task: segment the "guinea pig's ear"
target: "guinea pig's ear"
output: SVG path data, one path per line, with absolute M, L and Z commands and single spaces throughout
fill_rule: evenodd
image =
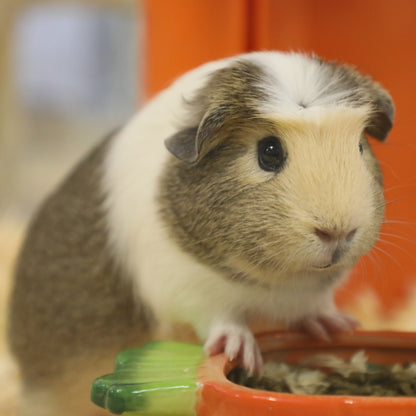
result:
M 188 163 L 193 163 L 200 159 L 212 146 L 216 144 L 215 134 L 224 124 L 226 117 L 226 111 L 221 111 L 220 107 L 212 110 L 208 110 L 200 122 L 199 126 L 184 129 L 179 131 L 172 136 L 165 140 L 165 146 L 172 154 L 181 160 Z
M 261 67 L 245 59 L 236 61 L 228 66 L 218 69 L 211 73 L 206 82 L 186 104 L 189 110 L 189 123 L 188 128 L 181 130 L 166 140 L 165 145 L 170 152 L 182 161 L 189 163 L 194 163 L 200 160 L 224 138 L 222 131 L 231 120 L 245 120 L 257 114 L 258 102 L 264 101 L 265 93 L 260 85 L 265 76 Z
M 198 153 L 196 141 L 198 129 L 198 127 L 192 127 L 181 130 L 172 136 L 165 140 L 165 145 L 168 150 L 175 156 L 181 160 L 188 163 L 192 163 L 196 161 L 198 157 Z
M 391 98 L 385 91 L 377 87 L 371 92 L 374 98 L 373 105 L 373 111 L 368 122 L 369 123 L 365 131 L 371 136 L 380 141 L 385 141 L 393 125 L 394 115 L 395 111 L 393 102 Z

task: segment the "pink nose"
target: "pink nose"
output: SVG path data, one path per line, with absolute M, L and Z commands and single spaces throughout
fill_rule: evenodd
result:
M 348 242 L 352 240 L 355 235 L 357 231 L 357 229 L 356 228 L 346 233 L 344 232 L 331 231 L 323 229 L 315 228 L 314 232 L 318 236 L 321 241 L 327 243 L 338 240 L 344 239 Z

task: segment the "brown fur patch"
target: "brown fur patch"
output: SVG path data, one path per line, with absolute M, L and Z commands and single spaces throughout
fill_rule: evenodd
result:
M 9 333 L 12 350 L 20 365 L 23 378 L 26 382 L 40 384 L 47 381 L 65 371 L 72 371 L 71 362 L 85 355 L 100 355 L 100 351 L 117 350 L 128 346 L 135 342 L 145 341 L 152 322 L 144 305 L 135 303 L 130 285 L 120 269 L 115 263 L 107 244 L 107 235 L 104 213 L 102 209 L 103 196 L 100 189 L 102 159 L 107 151 L 109 140 L 105 140 L 70 175 L 61 187 L 51 195 L 39 211 L 31 225 L 18 261 L 10 307 Z M 107 360 L 113 361 L 110 355 Z

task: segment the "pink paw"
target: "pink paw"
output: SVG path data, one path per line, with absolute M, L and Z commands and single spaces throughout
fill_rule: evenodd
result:
M 303 331 L 317 339 L 330 341 L 333 335 L 344 332 L 352 332 L 361 324 L 356 319 L 348 315 L 336 312 L 335 314 L 322 315 L 315 317 L 306 318 L 294 325 L 293 328 Z
M 204 348 L 206 353 L 211 356 L 221 353 L 224 353 L 230 361 L 237 359 L 241 360 L 242 366 L 252 374 L 255 373 L 257 374 L 261 372 L 263 365 L 262 357 L 257 343 L 252 333 L 247 327 L 230 324 L 223 324 L 214 328 L 205 344 Z

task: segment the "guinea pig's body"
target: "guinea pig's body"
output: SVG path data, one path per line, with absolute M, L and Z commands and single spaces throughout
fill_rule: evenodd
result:
M 332 294 L 359 257 L 368 252 L 376 241 L 384 213 L 381 172 L 363 132 L 383 141 L 391 128 L 394 109 L 390 97 L 374 82 L 348 68 L 302 55 L 271 52 L 250 54 L 207 64 L 182 77 L 148 104 L 125 128 L 106 138 L 46 202 L 31 225 L 18 265 L 12 298 L 9 329 L 11 345 L 21 367 L 24 384 L 22 415 L 99 415 L 99 410 L 88 405 L 88 390 L 92 379 L 111 369 L 113 356 L 117 351 L 156 338 L 182 339 L 188 327 L 203 341 L 208 354 L 224 351 L 231 359 L 239 355 L 247 368 L 255 371 L 261 367 L 261 358 L 248 324 L 252 318 L 264 317 L 271 321 L 305 329 L 324 338 L 333 332 L 353 329 L 355 320 L 336 311 Z

